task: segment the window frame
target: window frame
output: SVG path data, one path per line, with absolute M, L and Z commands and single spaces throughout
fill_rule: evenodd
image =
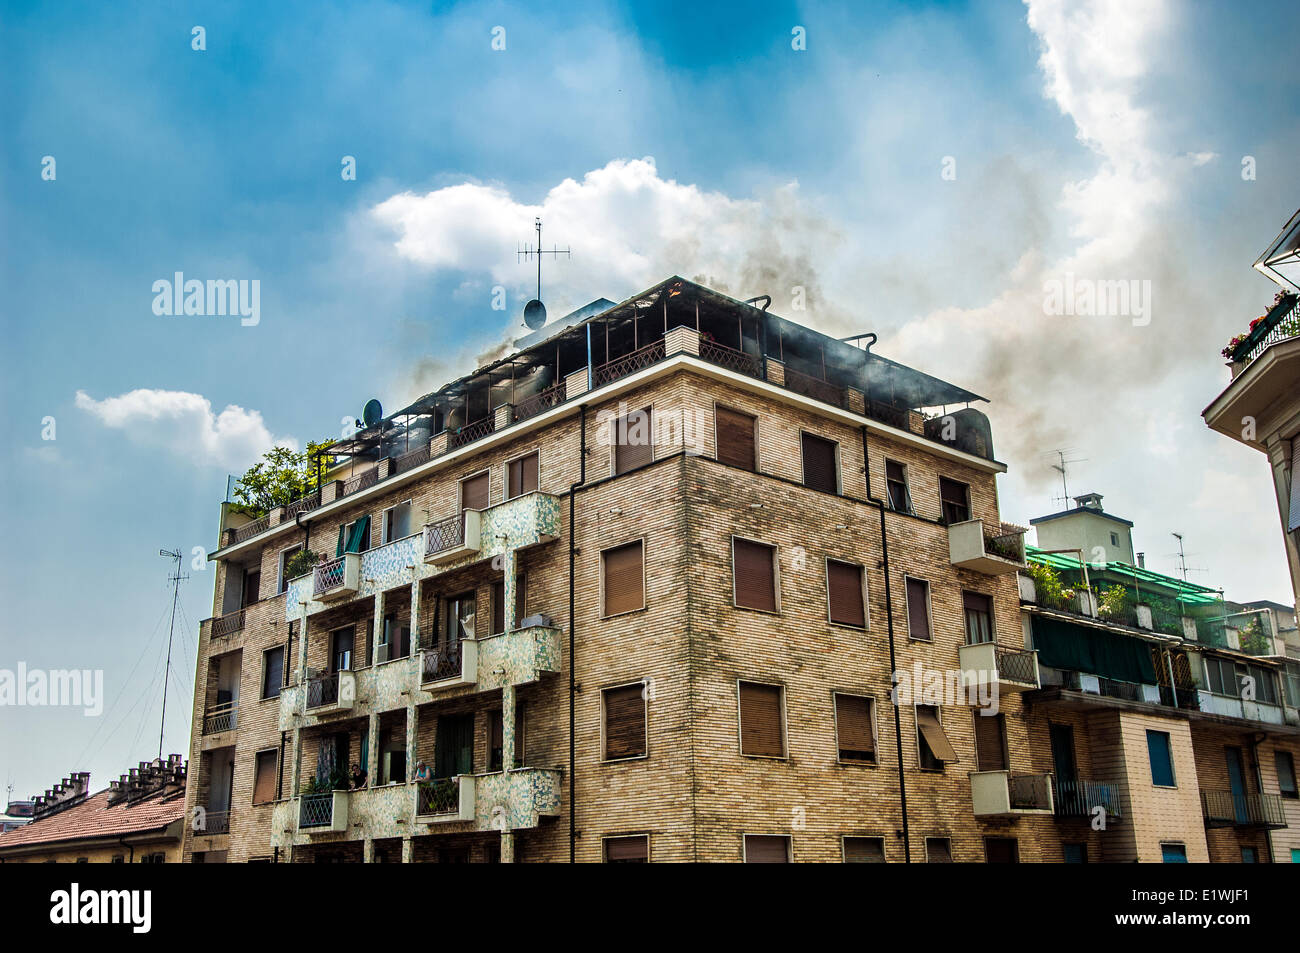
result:
M 404 536 L 389 539 L 391 516 L 392 512 L 402 505 L 410 508 L 410 513 L 414 516 L 415 509 L 413 499 L 408 499 L 395 503 L 381 511 L 381 545 L 386 545 L 418 534 L 418 531 L 409 533 Z
M 760 462 L 761 458 L 759 418 L 757 414 L 750 413 L 741 409 L 721 402 L 715 399 L 713 403 L 713 459 L 721 463 L 718 452 L 718 410 L 721 409 L 737 415 L 751 418 L 753 422 L 753 456 L 752 467 L 747 471 L 757 474 L 761 472 Z
M 619 416 L 612 417 L 608 423 L 609 431 L 609 474 L 611 478 L 623 475 L 652 464 L 657 460 L 655 434 L 655 405 L 653 402 L 645 406 Z M 649 462 L 641 466 L 621 471 L 617 468 L 619 444 L 617 440 L 619 424 L 634 415 L 643 413 L 648 415 L 649 421 L 650 458 Z M 635 444 L 628 444 L 625 446 L 635 446 Z
M 531 449 L 518 453 L 504 461 L 503 466 L 504 477 L 502 487 L 502 502 L 508 502 L 533 492 L 540 492 L 542 474 L 541 461 L 542 455 L 539 445 Z M 516 496 L 510 496 L 510 469 L 512 465 L 532 456 L 537 456 L 537 490 L 522 492 Z
M 754 679 L 737 677 L 736 682 L 737 722 L 737 733 L 738 751 L 741 757 L 769 761 L 789 761 L 789 754 L 787 702 L 787 688 L 784 683 L 759 681 Z M 745 752 L 744 748 L 743 725 L 743 712 L 741 702 L 741 685 L 752 685 L 763 688 L 777 688 L 779 693 L 778 705 L 780 722 L 779 729 L 781 744 L 781 754 L 777 755 Z
M 457 481 L 457 498 L 458 516 L 467 511 L 464 502 L 465 483 L 473 479 L 486 475 L 488 480 L 487 505 L 483 509 L 490 508 L 491 504 L 491 467 L 487 466 L 468 474 Z
M 958 523 L 967 522 L 974 518 L 971 497 L 971 488 L 969 483 L 944 475 L 940 475 L 938 485 L 938 496 L 940 504 L 940 521 L 946 526 L 954 525 Z M 964 506 L 967 517 L 963 520 L 949 521 L 946 509 L 946 502 L 943 491 L 945 482 L 957 485 L 963 488 L 964 494 Z
M 880 835 L 856 834 L 843 834 L 841 837 L 841 863 L 848 863 L 847 852 L 847 842 L 851 840 L 860 841 L 873 841 L 879 843 L 882 863 L 888 862 L 888 857 L 885 845 L 885 837 Z
M 621 617 L 637 612 L 645 611 L 648 605 L 646 551 L 646 536 L 639 536 L 612 546 L 603 548 L 599 551 L 600 565 L 598 587 L 599 606 L 602 620 Z M 633 545 L 639 545 L 641 553 L 641 602 L 640 606 L 613 613 L 607 613 L 606 594 L 606 557 L 608 553 Z
M 832 690 L 832 711 L 835 736 L 836 758 L 837 764 L 858 767 L 877 767 L 879 763 L 878 751 L 879 745 L 879 735 L 877 729 L 877 705 L 874 695 L 848 691 Z M 867 700 L 869 707 L 868 717 L 873 743 L 872 760 L 852 759 L 844 759 L 841 754 L 843 749 L 840 743 L 837 700 L 839 696 Z
M 814 431 L 799 429 L 799 442 L 801 471 L 800 482 L 803 487 L 819 492 L 826 492 L 836 496 L 843 496 L 843 481 L 841 451 L 841 443 Z M 804 451 L 804 436 L 812 437 L 823 442 L 831 444 L 833 449 L 833 462 L 835 482 L 835 487 L 833 491 L 825 491 L 809 485 L 806 478 L 806 463 Z
M 886 492 L 885 496 L 891 511 L 915 516 L 915 508 L 910 491 L 910 475 L 908 465 L 904 462 L 886 457 L 884 472 L 885 486 Z M 907 505 L 907 509 L 900 509 L 894 506 L 893 496 L 890 490 L 889 464 L 893 463 L 901 468 L 903 476 L 902 480 L 903 494 Z
M 274 747 L 257 749 L 254 753 L 254 775 L 252 789 L 250 796 L 250 803 L 255 806 L 261 806 L 275 803 L 279 800 L 278 793 L 280 782 L 280 753 L 278 748 Z M 258 762 L 261 757 L 269 753 L 272 758 L 273 786 L 276 795 L 266 801 L 256 801 L 258 766 Z
M 1152 786 L 1166 790 L 1173 790 L 1178 788 L 1178 780 L 1172 744 L 1172 736 L 1171 732 L 1148 728 L 1145 731 L 1148 754 L 1148 766 Z M 1156 781 L 1154 754 L 1151 748 L 1151 742 L 1152 736 L 1162 736 L 1165 740 L 1169 766 L 1169 773 L 1172 783 L 1164 784 Z
M 924 839 L 925 861 L 927 864 L 932 863 L 955 863 L 955 857 L 952 846 L 952 840 L 951 836 L 926 836 Z M 948 857 L 946 861 L 937 861 L 931 860 L 931 843 L 941 843 L 945 845 Z
M 613 863 L 617 861 L 610 861 L 608 855 L 608 844 L 612 841 L 641 840 L 645 841 L 645 863 L 652 863 L 652 854 L 651 833 L 647 831 L 621 834 L 609 834 L 601 836 L 601 863 Z
M 871 627 L 870 607 L 867 574 L 867 568 L 865 564 L 856 562 L 827 555 L 824 559 L 825 584 L 827 605 L 827 620 L 829 625 L 846 628 L 861 632 L 869 631 Z M 833 562 L 858 569 L 864 621 L 861 626 L 853 623 L 835 621 L 831 614 L 831 590 L 830 565 Z
M 737 534 L 733 534 L 729 537 L 732 583 L 732 608 L 772 615 L 780 615 L 782 611 L 780 559 L 780 545 Z M 772 553 L 772 570 L 773 576 L 774 610 L 738 604 L 737 599 L 735 545 L 737 540 L 770 549 Z
M 1274 768 L 1281 798 L 1289 800 L 1300 799 L 1300 778 L 1296 777 L 1295 758 L 1292 752 L 1284 749 L 1274 748 Z M 1290 780 L 1291 785 L 1290 789 L 1282 787 L 1283 773 L 1279 768 L 1284 762 L 1289 766 Z
M 919 712 L 921 708 L 933 709 L 938 723 L 942 731 L 945 724 L 942 719 L 943 706 L 913 703 L 913 710 L 914 730 L 919 771 L 935 774 L 946 774 L 947 762 L 937 756 L 934 752 L 930 750 L 930 756 L 939 763 L 939 768 L 925 767 L 921 746 L 923 735 L 920 726 Z M 926 741 L 926 750 L 930 744 Z M 945 738 L 948 732 L 944 731 Z M 948 743 L 951 747 L 951 738 Z
M 984 644 L 971 641 L 971 634 L 967 614 L 968 609 L 965 603 L 965 598 L 967 594 L 983 597 L 988 603 L 987 613 L 989 636 L 988 643 L 997 644 L 997 631 L 995 619 L 995 606 L 993 594 L 973 589 L 962 588 L 960 592 L 962 597 L 962 613 L 964 645 Z
M 779 838 L 785 841 L 786 851 L 786 863 L 794 863 L 792 835 L 788 834 L 752 833 L 742 832 L 742 863 L 748 863 L 748 839 L 752 837 L 757 838 Z
M 933 645 L 934 635 L 932 604 L 932 589 L 930 581 L 925 578 L 904 573 L 904 585 L 903 589 L 904 601 L 904 614 L 908 622 L 908 636 L 910 642 L 923 642 Z M 911 630 L 911 626 L 909 581 L 920 583 L 925 586 L 927 635 L 924 639 L 913 636 Z
M 270 701 L 279 699 L 285 684 L 285 668 L 286 656 L 284 643 L 280 643 L 262 650 L 262 660 L 259 682 L 259 701 Z M 277 651 L 281 653 L 281 670 L 279 683 L 275 688 L 275 693 L 271 695 L 266 694 L 269 671 L 268 670 L 268 658 L 270 654 Z
M 285 573 L 288 559 L 295 553 L 304 549 L 304 544 L 296 543 L 280 550 L 277 557 L 277 589 L 275 594 L 279 595 L 287 592 L 289 580 Z
M 641 679 L 602 686 L 600 690 L 600 764 L 616 764 L 625 762 L 646 760 L 650 757 L 649 740 L 649 705 L 645 690 L 646 682 L 644 677 Z M 639 754 L 610 758 L 607 751 L 607 724 L 608 718 L 606 700 L 608 692 L 638 686 L 641 695 L 643 708 L 643 752 Z

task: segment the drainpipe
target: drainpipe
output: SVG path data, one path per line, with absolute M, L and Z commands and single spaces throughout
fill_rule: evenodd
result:
M 569 757 L 568 783 L 569 805 L 569 863 L 576 863 L 576 811 L 574 798 L 575 794 L 576 747 L 575 732 L 576 727 L 575 634 L 576 625 L 575 608 L 575 585 L 576 547 L 575 531 L 576 493 L 585 484 L 586 444 L 585 426 L 587 405 L 583 403 L 579 407 L 580 445 L 580 467 L 579 480 L 570 486 L 569 513 L 569 637 L 568 642 L 569 656 Z M 590 376 L 592 366 L 588 361 L 588 372 Z M 590 332 L 588 328 L 588 343 L 590 352 Z
M 861 434 L 864 459 L 864 478 L 867 490 L 867 501 L 878 509 L 880 517 L 880 532 L 885 583 L 888 640 L 891 675 L 891 684 L 896 688 L 892 674 L 897 672 L 894 626 L 892 611 L 892 595 L 884 502 L 874 497 L 870 487 L 868 437 L 867 426 L 861 425 Z M 900 707 L 895 703 L 893 709 L 902 827 L 905 855 L 905 863 L 910 863 L 910 831 L 908 819 L 906 786 L 902 751 Z

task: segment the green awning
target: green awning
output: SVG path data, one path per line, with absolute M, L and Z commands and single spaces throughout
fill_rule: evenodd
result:
M 1087 673 L 1123 681 L 1156 685 L 1157 681 L 1150 645 L 1142 640 L 1034 614 L 1032 618 L 1034 641 L 1041 663 L 1056 668 Z

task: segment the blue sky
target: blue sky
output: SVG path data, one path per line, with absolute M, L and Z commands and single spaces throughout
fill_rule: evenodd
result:
M 0 549 L 4 612 L 0 665 L 105 670 L 105 715 L 23 708 L 2 713 L 0 775 L 23 797 L 78 768 L 99 785 L 156 751 L 168 589 L 159 548 L 212 546 L 225 482 L 269 442 L 330 436 L 373 395 L 392 408 L 461 371 L 515 330 L 533 275 L 514 255 L 537 213 L 574 257 L 547 266 L 552 314 L 603 295 L 617 300 L 672 273 L 702 277 L 736 294 L 773 293 L 775 310 L 835 333 L 878 330 L 883 351 L 990 397 L 999 455 L 1012 469 L 1000 484 L 1005 517 L 1022 521 L 1060 506 L 1045 453 L 1065 445 L 1078 457 L 1070 490 L 1104 492 L 1108 508 L 1134 521 L 1150 567 L 1172 571 L 1173 530 L 1185 533 L 1197 582 L 1225 585 L 1231 597 L 1290 600 L 1264 458 L 1206 431 L 1198 414 L 1227 380 L 1218 349 L 1268 305 L 1273 288 L 1248 267 L 1297 205 L 1298 97 L 1290 46 L 1300 15 L 1287 3 L 1167 5 L 1093 1 L 1074 4 L 734 4 L 398 4 L 4 5 L 0 14 L 3 301 L 2 430 L 11 456 L 0 487 L 11 544 Z M 1047 319 L 1041 308 L 1043 280 L 1068 273 L 1153 282 L 1153 321 Z M 154 315 L 152 283 L 174 274 L 261 281 L 260 319 Z M 197 621 L 210 614 L 212 571 L 187 564 L 165 748 L 185 751 Z M 806 315 L 783 308 L 793 284 L 812 289 Z M 495 284 L 509 289 L 509 311 L 490 310 Z M 356 157 L 356 181 L 340 177 L 342 157 Z M 206 50 L 190 48 L 194 26 L 205 27 Z M 1241 178 L 1242 156 L 1255 158 L 1257 178 Z M 44 417 L 56 419 L 56 440 L 41 440 Z M 43 156 L 55 158 L 56 179 L 41 178 Z M 806 50 L 791 49 L 794 27 L 805 28 Z M 505 27 L 505 50 L 491 48 L 495 26 Z

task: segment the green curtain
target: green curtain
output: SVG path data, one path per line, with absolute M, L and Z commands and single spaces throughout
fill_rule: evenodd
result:
M 336 557 L 340 557 L 345 553 L 346 535 L 346 526 L 341 525 L 339 529 L 339 533 L 336 551 Z
M 368 539 L 370 528 L 370 516 L 363 516 L 354 523 L 352 532 L 348 537 L 345 552 L 353 553 L 362 552 L 362 542 Z
M 1158 684 L 1149 644 L 1141 640 L 1059 620 L 1036 615 L 1033 619 L 1034 640 L 1041 663 L 1052 667 L 1083 672 L 1117 680 L 1150 684 Z

